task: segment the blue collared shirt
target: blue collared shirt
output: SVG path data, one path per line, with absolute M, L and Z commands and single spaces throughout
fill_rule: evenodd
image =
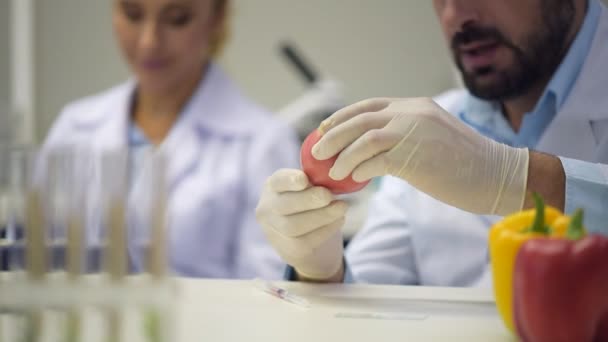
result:
M 503 114 L 500 106 L 497 102 L 484 101 L 471 96 L 467 99 L 464 110 L 458 114 L 461 119 L 488 137 L 514 147 L 526 147 L 532 149 L 536 147 L 545 130 L 567 100 L 584 64 L 592 44 L 599 22 L 601 11 L 601 6 L 597 0 L 590 0 L 588 4 L 588 9 L 583 23 L 567 54 L 553 76 L 533 110 L 525 114 L 519 131 L 515 132 Z M 603 190 L 589 185 L 605 183 L 605 176 L 598 167 L 590 167 L 588 163 L 568 158 L 560 157 L 566 176 L 566 190 L 565 213 L 572 213 L 577 207 L 597 204 L 604 195 Z M 600 218 L 588 217 L 587 224 L 591 227 L 600 227 L 603 223 Z
M 134 122 L 130 122 L 127 134 L 128 139 L 129 157 L 129 186 L 131 186 L 138 177 L 142 166 L 142 162 L 146 154 L 153 146 L 143 132 Z
M 579 74 L 590 49 L 598 25 L 601 9 L 597 1 L 589 1 L 588 10 L 583 24 L 565 57 L 553 76 L 533 110 L 525 114 L 519 131 L 515 132 L 503 114 L 499 103 L 486 101 L 470 96 L 467 101 L 464 110 L 459 114 L 460 118 L 483 134 L 493 139 L 511 146 L 534 148 L 537 144 L 548 125 L 561 108 L 568 97 Z

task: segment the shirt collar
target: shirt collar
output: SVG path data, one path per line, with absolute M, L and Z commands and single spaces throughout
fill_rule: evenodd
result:
M 533 113 L 543 106 L 544 102 L 554 100 L 555 108 L 558 112 L 568 97 L 581 70 L 592 44 L 594 35 L 599 22 L 601 10 L 600 4 L 596 0 L 588 1 L 587 13 L 581 28 L 562 62 L 546 88 L 541 98 L 537 103 L 533 111 Z
M 580 72 L 593 42 L 594 35 L 598 25 L 601 11 L 601 6 L 597 0 L 590 0 L 584 21 L 565 57 L 550 81 L 531 114 L 536 113 L 549 106 L 555 108 L 553 115 L 560 110 L 569 95 Z M 500 104 L 493 101 L 482 100 L 469 94 L 464 106 L 464 110 L 459 114 L 461 119 L 478 130 L 483 134 L 501 142 L 511 144 L 517 140 L 517 135 L 502 114 Z
M 131 121 L 129 124 L 128 135 L 128 142 L 129 146 L 134 147 L 140 146 L 143 145 L 149 145 L 150 143 L 148 139 L 143 132 L 137 125 L 135 122 Z

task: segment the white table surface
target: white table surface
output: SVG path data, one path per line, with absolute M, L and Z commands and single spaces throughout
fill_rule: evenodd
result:
M 325 285 L 279 282 L 274 283 L 310 300 L 312 306 L 307 309 L 288 303 L 256 289 L 251 281 L 240 281 L 180 279 L 178 283 L 179 299 L 176 307 L 177 317 L 177 341 L 289 341 L 293 342 L 328 341 L 381 341 L 385 342 L 396 341 L 517 341 L 503 325 L 495 309 L 492 293 L 488 290 L 453 288 L 359 285 Z M 337 313 L 361 314 L 378 313 L 393 319 L 353 318 L 336 318 Z

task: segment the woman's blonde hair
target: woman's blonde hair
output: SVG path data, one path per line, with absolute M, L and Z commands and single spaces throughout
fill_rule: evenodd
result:
M 209 53 L 212 58 L 216 58 L 220 56 L 225 46 L 230 35 L 231 5 L 229 0 L 215 0 L 213 5 L 215 14 L 218 16 L 220 21 L 215 33 L 211 38 L 210 42 Z

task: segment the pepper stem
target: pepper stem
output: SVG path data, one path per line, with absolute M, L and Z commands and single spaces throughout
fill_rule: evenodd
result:
M 583 219 L 583 210 L 579 208 L 576 210 L 571 219 L 566 233 L 566 238 L 573 240 L 577 240 L 585 236 L 585 232 L 582 225 Z
M 550 233 L 549 228 L 545 224 L 545 205 L 543 199 L 536 193 L 532 193 L 535 202 L 536 214 L 532 226 L 528 230 L 529 232 L 542 234 L 547 235 Z

